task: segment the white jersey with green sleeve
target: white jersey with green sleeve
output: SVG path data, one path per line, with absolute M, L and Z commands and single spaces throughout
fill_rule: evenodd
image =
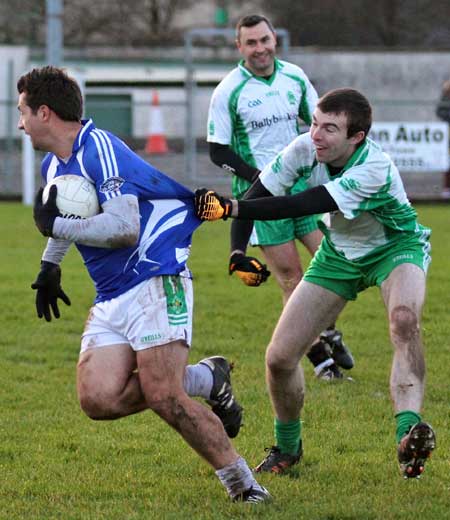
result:
M 340 210 L 330 213 L 330 224 L 323 230 L 332 246 L 349 260 L 359 259 L 378 250 L 385 250 L 386 246 L 404 238 L 410 239 L 414 237 L 422 241 L 429 236 L 430 230 L 417 223 L 417 216 L 408 199 L 398 170 L 388 155 L 375 143 L 369 139 L 355 151 L 341 171 L 335 176 L 331 175 L 326 164 L 317 161 L 311 137 L 309 132 L 298 137 L 272 160 L 260 174 L 261 183 L 274 195 L 285 195 L 299 177 L 303 177 L 309 188 L 321 185 L 325 187 Z
M 294 64 L 276 59 L 274 72 L 269 79 L 254 75 L 243 65 L 243 61 L 224 78 L 216 88 L 211 99 L 208 116 L 207 141 L 227 145 L 248 164 L 261 170 L 279 152 L 300 134 L 299 118 L 309 125 L 318 99 L 317 93 L 303 70 Z M 251 184 L 245 180 L 233 175 L 233 196 L 240 198 Z

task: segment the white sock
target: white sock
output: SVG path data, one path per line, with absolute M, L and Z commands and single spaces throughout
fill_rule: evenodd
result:
M 325 360 L 325 361 L 314 367 L 314 371 L 317 376 L 321 371 L 322 369 L 334 364 L 334 360 L 331 358 L 329 358 Z
M 195 365 L 189 365 L 186 367 L 184 379 L 184 388 L 187 394 L 192 397 L 201 397 L 205 399 L 209 399 L 213 384 L 213 377 L 212 372 L 209 367 L 203 364 L 197 364 Z
M 221 482 L 225 487 L 228 493 L 232 497 L 234 497 L 253 487 L 253 488 L 262 489 L 255 479 L 245 460 L 241 456 L 235 462 L 220 469 L 215 472 Z

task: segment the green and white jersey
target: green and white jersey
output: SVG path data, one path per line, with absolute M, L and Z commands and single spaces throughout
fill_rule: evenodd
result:
M 260 179 L 264 186 L 274 195 L 286 195 L 299 177 L 304 178 L 309 188 L 324 184 L 340 210 L 330 213 L 330 224 L 323 230 L 334 249 L 350 260 L 360 259 L 366 255 L 383 251 L 392 243 L 402 239 L 415 239 L 425 241 L 431 231 L 417 223 L 417 214 L 409 202 L 398 170 L 391 159 L 376 143 L 369 139 L 356 150 L 342 170 L 336 175 L 331 175 L 326 164 L 317 161 L 311 137 L 309 133 L 300 136 L 281 152 L 273 160 L 260 174 Z
M 227 145 L 248 164 L 261 170 L 280 151 L 299 135 L 300 131 L 299 117 L 309 126 L 318 97 L 317 93 L 303 70 L 294 64 L 276 59 L 274 72 L 269 79 L 254 75 L 244 67 L 243 61 L 224 78 L 216 88 L 211 99 L 208 116 L 207 141 Z M 233 196 L 240 198 L 251 184 L 245 180 L 233 175 Z

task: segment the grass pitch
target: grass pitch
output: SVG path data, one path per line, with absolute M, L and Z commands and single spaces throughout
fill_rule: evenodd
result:
M 92 287 L 76 250 L 71 251 L 63 263 L 63 287 L 72 300 L 72 307 L 60 306 L 62 318 L 49 324 L 35 318 L 34 293 L 29 287 L 36 275 L 45 241 L 34 228 L 30 209 L 17 204 L 0 203 L 1 260 L 1 335 L 0 504 L 0 519 L 229 519 L 253 517 L 294 519 L 450 519 L 450 386 L 450 329 L 449 310 L 450 206 L 419 206 L 420 222 L 431 227 L 433 248 L 423 326 L 427 365 L 427 385 L 423 417 L 436 428 L 438 447 L 421 480 L 405 481 L 398 474 L 395 450 L 395 429 L 388 389 L 389 374 L 392 352 L 388 337 L 385 312 L 377 289 L 369 289 L 345 309 L 338 323 L 355 356 L 354 383 L 330 384 L 315 381 L 310 365 L 306 361 L 307 397 L 303 415 L 304 461 L 288 476 L 261 475 L 260 480 L 273 494 L 274 504 L 258 507 L 229 503 L 212 470 L 185 445 L 180 437 L 149 411 L 114 422 L 92 422 L 81 413 L 76 398 L 75 369 L 83 324 L 94 295 Z M 195 234 L 190 264 L 195 276 L 195 312 L 192 362 L 218 352 L 235 361 L 234 388 L 245 409 L 245 424 L 234 444 L 252 466 L 261 461 L 265 448 L 273 443 L 272 415 L 264 381 L 264 351 L 281 309 L 281 296 L 273 279 L 259 288 L 247 288 L 227 273 L 229 223 L 204 224 Z

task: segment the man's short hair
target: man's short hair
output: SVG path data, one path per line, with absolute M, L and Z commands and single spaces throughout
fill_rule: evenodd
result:
M 264 16 L 256 14 L 248 15 L 243 17 L 237 22 L 236 29 L 236 39 L 239 40 L 240 38 L 240 32 L 242 27 L 252 27 L 264 21 L 268 26 L 271 32 L 275 35 L 275 31 L 270 21 Z
M 81 91 L 76 81 L 67 74 L 63 69 L 51 66 L 47 66 L 40 68 L 35 68 L 20 77 L 17 83 L 17 92 L 26 94 L 26 102 L 34 114 L 43 105 L 47 106 L 53 111 L 64 121 L 80 121 L 82 116 L 83 108 L 83 103 Z
M 350 88 L 340 88 L 329 91 L 319 99 L 317 106 L 323 113 L 346 114 L 348 121 L 347 137 L 351 137 L 360 131 L 364 131 L 366 137 L 370 130 L 372 122 L 372 111 L 371 106 L 367 98 L 358 91 Z

